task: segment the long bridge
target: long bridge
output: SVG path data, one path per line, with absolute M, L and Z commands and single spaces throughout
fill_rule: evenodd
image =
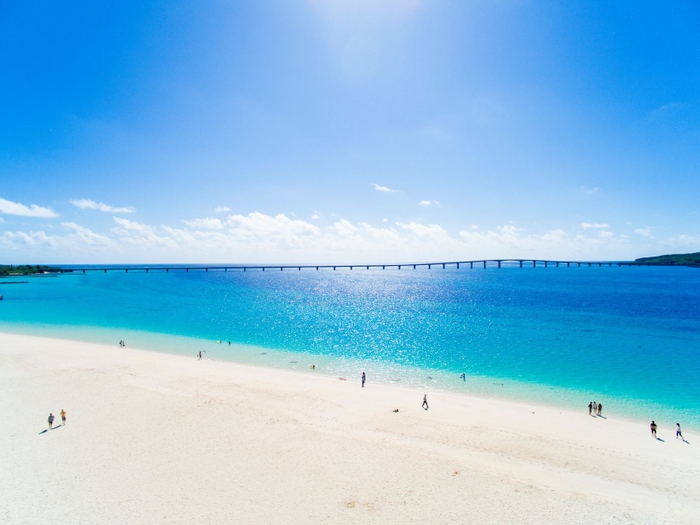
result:
M 591 267 L 636 266 L 645 265 L 631 261 L 581 261 L 559 260 L 529 259 L 481 259 L 479 260 L 409 263 L 375 264 L 334 264 L 254 265 L 191 265 L 119 266 L 94 266 L 76 267 L 68 266 L 58 269 L 59 273 L 114 272 L 147 272 L 202 271 L 206 272 L 213 271 L 262 271 L 307 270 L 374 269 L 395 269 L 400 270 L 404 269 L 435 268 L 472 268 L 531 267 Z

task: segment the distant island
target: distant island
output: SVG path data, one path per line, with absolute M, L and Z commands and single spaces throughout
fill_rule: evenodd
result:
M 13 276 L 21 276 L 60 272 L 60 268 L 42 265 L 0 265 L 0 277 Z
M 677 266 L 700 267 L 700 252 L 694 252 L 696 253 L 680 254 L 671 254 L 658 256 L 646 257 L 635 259 L 634 263 L 642 265 Z

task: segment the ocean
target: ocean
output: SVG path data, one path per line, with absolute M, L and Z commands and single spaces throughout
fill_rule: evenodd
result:
M 700 428 L 700 269 L 645 267 L 518 268 L 482 269 L 323 270 L 172 272 L 94 272 L 23 278 L 28 284 L 0 285 L 0 331 L 108 343 L 117 351 L 120 338 L 129 346 L 195 356 L 201 349 L 208 358 L 357 379 L 364 369 L 370 386 L 373 381 L 559 406 L 586 412 L 589 400 L 604 403 L 603 414 Z

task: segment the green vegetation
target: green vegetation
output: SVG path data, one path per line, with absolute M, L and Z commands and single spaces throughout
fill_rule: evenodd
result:
M 650 257 L 639 258 L 634 261 L 635 263 L 645 265 L 655 265 L 664 266 L 669 265 L 679 266 L 700 267 L 700 252 L 684 254 L 673 254 Z
M 20 265 L 16 266 L 12 265 L 0 265 L 0 277 L 9 276 L 18 276 L 33 275 L 45 273 L 54 273 L 60 271 L 60 268 L 38 265 Z

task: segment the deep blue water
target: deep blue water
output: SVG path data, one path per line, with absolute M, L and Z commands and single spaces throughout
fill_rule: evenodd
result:
M 204 348 L 213 357 L 305 370 L 312 361 L 325 373 L 354 375 L 362 368 L 371 371 L 370 378 L 582 407 L 592 399 L 605 400 L 609 410 L 635 418 L 680 419 L 700 428 L 700 270 L 683 268 L 612 268 L 539 268 L 316 271 L 254 272 L 88 273 L 29 279 L 29 284 L 0 286 L 0 330 L 111 342 L 124 338 L 133 346 L 185 353 Z M 215 344 L 215 340 L 232 341 L 233 346 Z M 468 382 L 459 381 L 460 372 L 468 373 Z

